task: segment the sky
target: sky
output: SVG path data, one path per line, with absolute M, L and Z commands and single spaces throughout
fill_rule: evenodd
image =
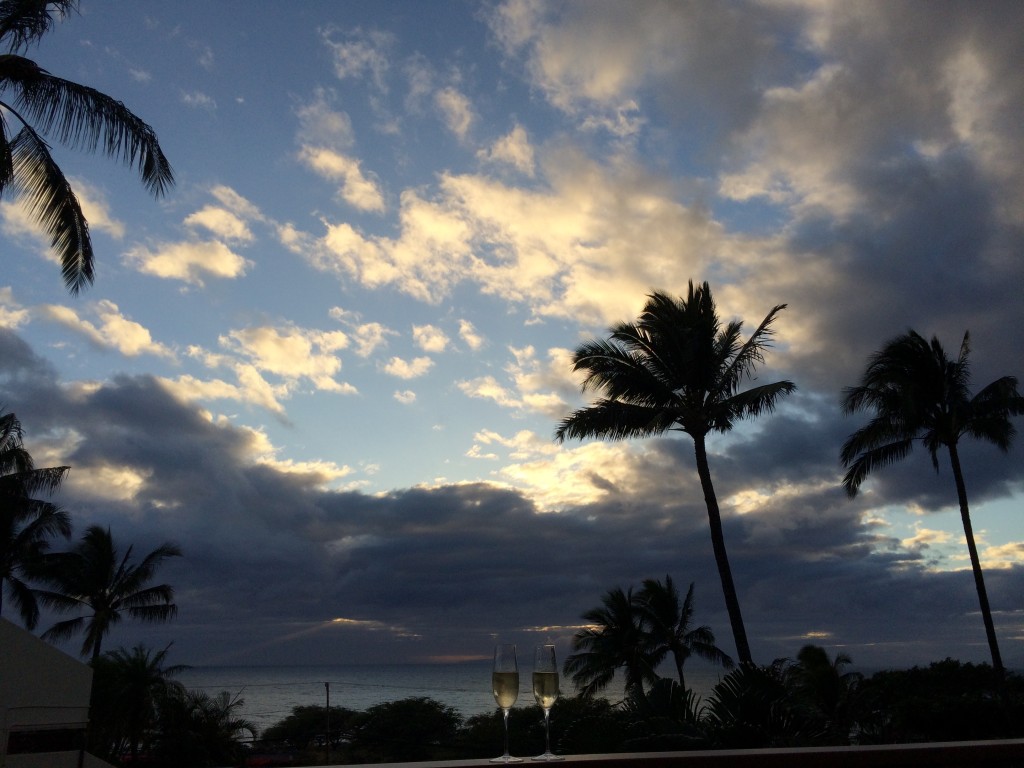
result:
M 840 445 L 868 416 L 841 413 L 842 388 L 856 384 L 871 353 L 910 327 L 955 354 L 969 329 L 974 390 L 1003 375 L 1024 375 L 1024 53 L 1020 2 L 765 0 L 746 2 L 291 2 L 87 0 L 27 55 L 51 72 L 114 96 L 155 129 L 177 182 L 158 200 L 119 161 L 53 145 L 85 209 L 96 250 L 96 283 L 72 297 L 38 228 L 9 194 L 0 201 L 0 407 L 17 414 L 36 465 L 72 467 L 56 500 L 73 515 L 75 539 L 90 525 L 104 525 L 135 558 L 170 540 L 185 552 L 157 573 L 176 588 L 177 619 L 166 625 L 119 624 L 104 647 L 173 644 L 170 662 L 194 665 L 417 662 L 489 657 L 495 642 L 556 642 L 563 657 L 584 613 L 608 590 L 670 575 L 679 586 L 695 583 L 696 623 L 710 625 L 725 652 L 735 655 L 689 438 L 682 434 L 624 442 L 554 442 L 558 421 L 589 402 L 570 366 L 573 347 L 636 315 L 653 289 L 683 296 L 689 280 L 709 282 L 723 320 L 742 319 L 748 334 L 776 304 L 786 304 L 757 382 L 791 379 L 799 389 L 774 412 L 709 440 L 710 465 L 723 512 L 726 543 L 755 662 L 793 656 L 809 641 L 870 668 L 989 658 L 947 458 L 936 473 L 924 448 L 870 478 L 852 501 L 841 488 Z M 985 443 L 962 449 L 971 509 L 1004 661 L 1024 668 L 1024 444 L 1005 454 Z

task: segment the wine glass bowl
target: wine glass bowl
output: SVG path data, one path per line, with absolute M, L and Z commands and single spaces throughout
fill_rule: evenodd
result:
M 518 698 L 519 688 L 519 676 L 516 655 L 516 646 L 512 644 L 500 644 L 495 647 L 492 677 L 492 692 L 498 707 L 502 710 L 504 727 L 504 752 L 501 756 L 491 759 L 490 762 L 522 762 L 521 758 L 511 756 L 509 750 L 508 722 L 510 709 Z
M 554 645 L 539 645 L 535 647 L 534 658 L 534 666 L 532 679 L 534 696 L 539 706 L 543 709 L 545 728 L 545 752 L 533 758 L 534 760 L 551 761 L 565 759 L 552 753 L 550 747 L 550 710 L 559 696 L 559 678 Z

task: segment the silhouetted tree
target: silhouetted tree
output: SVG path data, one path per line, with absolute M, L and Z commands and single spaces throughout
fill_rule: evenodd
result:
M 991 382 L 975 395 L 970 394 L 969 333 L 965 333 L 957 359 L 949 359 L 936 336 L 929 342 L 912 330 L 893 339 L 872 356 L 859 386 L 844 389 L 843 409 L 847 414 L 866 409 L 874 414 L 870 421 L 846 440 L 841 451 L 841 461 L 849 468 L 842 482 L 849 496 L 854 497 L 865 478 L 875 469 L 897 462 L 910 454 L 915 441 L 921 441 L 929 453 L 937 473 L 939 466 L 938 453 L 944 446 L 949 456 L 974 578 L 993 666 L 998 676 L 1005 674 L 972 526 L 965 483 L 958 450 L 960 438 L 969 437 L 986 441 L 1007 452 L 1016 431 L 1009 418 L 1024 413 L 1024 398 L 1017 391 L 1017 378 L 1008 375 Z
M 4 594 L 8 592 L 27 629 L 34 629 L 39 617 L 37 601 L 31 588 L 26 581 L 55 536 L 70 537 L 71 528 L 68 514 L 54 503 L 36 498 L 40 494 L 50 495 L 57 490 L 68 471 L 69 467 L 37 468 L 24 444 L 21 424 L 14 413 L 0 414 L 0 613 L 2 613 Z
M 726 549 L 720 511 L 712 480 L 706 450 L 706 438 L 709 433 L 730 431 L 737 420 L 772 411 L 779 399 L 795 390 L 793 382 L 782 381 L 739 390 L 744 380 L 752 377 L 772 337 L 771 324 L 786 304 L 775 306 L 746 341 L 741 340 L 742 321 L 732 321 L 722 328 L 708 283 L 695 287 L 691 281 L 687 297 L 678 300 L 659 292 L 652 293 L 636 322 L 614 325 L 607 340 L 589 340 L 574 351 L 574 370 L 584 372 L 583 391 L 598 390 L 604 396 L 591 406 L 574 411 L 556 429 L 556 440 L 592 438 L 624 439 L 662 434 L 672 429 L 688 433 L 694 441 L 696 465 L 707 508 L 714 553 L 740 663 L 751 663 L 751 655 Z
M 117 100 L 88 87 L 52 75 L 35 62 L 20 55 L 53 28 L 55 18 L 64 19 L 79 6 L 77 0 L 5 0 L 0 3 L 0 47 L 7 50 L 0 58 L 0 197 L 10 192 L 24 199 L 31 214 L 51 239 L 51 245 L 61 262 L 65 285 L 73 295 L 94 278 L 93 251 L 87 222 L 73 188 L 53 158 L 44 136 L 49 136 L 66 145 L 91 152 L 99 150 L 129 166 L 136 166 L 147 189 L 158 198 L 174 183 L 171 168 L 152 129 Z M 11 121 L 20 124 L 20 130 L 11 135 L 9 128 Z
M 654 579 L 646 579 L 636 597 L 641 626 L 645 634 L 651 662 L 656 668 L 668 655 L 672 657 L 676 670 L 680 687 L 686 689 L 683 667 L 687 659 L 694 655 L 707 661 L 730 668 L 734 665 L 733 660 L 716 645 L 713 631 L 706 625 L 693 627 L 694 600 L 693 602 L 694 584 L 690 583 L 686 596 L 682 600 L 670 576 L 666 575 L 664 583 Z
M 154 652 L 140 644 L 129 650 L 123 648 L 104 654 L 92 662 L 93 674 L 93 686 L 90 707 L 90 751 L 101 759 L 118 761 L 123 754 L 131 755 L 133 759 L 150 749 L 152 739 L 158 731 L 161 709 L 169 696 L 184 696 L 184 687 L 171 677 L 188 667 L 181 665 L 164 666 L 169 648 Z
M 59 622 L 42 634 L 44 639 L 58 641 L 64 640 L 79 632 L 85 632 L 80 654 L 91 655 L 93 661 L 99 657 L 104 636 L 126 615 L 130 618 L 146 622 L 165 622 L 176 616 L 177 608 L 173 602 L 174 590 L 169 584 L 149 585 L 159 565 L 167 558 L 181 556 L 181 550 L 174 544 L 166 543 L 149 553 L 137 565 L 131 562 L 132 546 L 120 557 L 109 529 L 91 525 L 74 551 L 49 555 L 41 578 L 52 590 L 36 590 L 37 597 L 46 605 L 61 614 L 85 609 L 89 614 Z
M 642 690 L 644 682 L 654 682 L 657 678 L 648 647 L 648 640 L 641 626 L 639 608 L 631 588 L 625 591 L 617 587 L 608 591 L 602 598 L 602 606 L 586 611 L 581 617 L 589 624 L 574 634 L 572 642 L 573 653 L 568 656 L 563 665 L 565 673 L 570 676 L 579 694 L 585 697 L 592 696 L 604 690 L 613 679 L 617 669 L 624 669 L 626 694 L 635 689 Z

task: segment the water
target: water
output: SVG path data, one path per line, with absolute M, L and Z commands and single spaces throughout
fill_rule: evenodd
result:
M 254 723 L 260 732 L 287 717 L 295 706 L 325 706 L 329 692 L 331 705 L 356 710 L 363 710 L 380 703 L 414 697 L 428 697 L 456 709 L 465 717 L 492 712 L 496 709 L 490 686 L 491 661 L 451 664 L 399 665 L 273 666 L 216 666 L 194 667 L 174 677 L 187 688 L 216 695 L 224 691 L 245 701 L 236 714 Z M 723 673 L 720 668 L 695 665 L 686 667 L 687 685 L 704 699 Z M 622 698 L 621 673 L 604 694 L 614 703 Z M 520 705 L 534 704 L 525 677 L 521 675 Z M 572 693 L 571 683 L 562 682 L 565 693 Z

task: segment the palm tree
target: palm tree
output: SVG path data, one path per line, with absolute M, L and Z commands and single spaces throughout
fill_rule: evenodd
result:
M 90 751 L 105 759 L 118 759 L 126 753 L 134 758 L 145 750 L 158 722 L 161 706 L 169 697 L 184 695 L 184 687 L 171 677 L 189 667 L 182 665 L 164 666 L 170 646 L 154 652 L 140 644 L 129 650 L 122 648 L 104 654 L 92 663 L 94 681 L 90 709 Z
M 556 440 L 592 438 L 623 439 L 663 434 L 670 429 L 685 432 L 693 438 L 697 470 L 707 509 L 714 553 L 740 663 L 752 663 L 752 659 L 725 545 L 720 512 L 710 472 L 705 439 L 712 432 L 729 432 L 737 420 L 772 411 L 779 399 L 795 390 L 793 382 L 782 381 L 738 391 L 743 380 L 751 377 L 770 343 L 772 322 L 786 304 L 775 306 L 746 341 L 741 340 L 742 321 L 732 321 L 722 328 L 707 281 L 695 289 L 691 280 L 687 297 L 677 300 L 659 291 L 651 294 L 637 322 L 613 326 L 608 340 L 592 340 L 581 345 L 574 352 L 574 370 L 586 373 L 581 389 L 601 391 L 604 396 L 591 406 L 575 411 L 562 421 L 556 431 Z
M 968 499 L 958 449 L 960 438 L 971 437 L 989 442 L 1006 453 L 1016 432 L 1009 418 L 1024 413 L 1024 398 L 1017 392 L 1017 379 L 1008 375 L 997 379 L 972 396 L 970 392 L 969 333 L 964 334 L 957 360 L 950 360 L 936 336 L 929 342 L 912 330 L 888 342 L 870 361 L 859 386 L 844 389 L 843 410 L 847 414 L 866 409 L 874 413 L 870 421 L 846 440 L 841 451 L 841 460 L 848 470 L 842 482 L 849 496 L 854 497 L 863 481 L 873 470 L 897 462 L 910 454 L 916 440 L 927 448 L 937 473 L 939 450 L 945 446 L 951 463 L 960 511 L 993 666 L 999 680 L 1005 675 L 969 513 Z
M 654 579 L 645 579 L 637 598 L 641 625 L 645 632 L 652 664 L 656 667 L 668 656 L 672 656 L 676 669 L 680 687 L 685 688 L 683 665 L 693 655 L 731 669 L 734 665 L 733 660 L 716 645 L 713 631 L 707 626 L 692 627 L 694 608 L 694 583 L 690 584 L 684 599 L 680 603 L 680 595 L 671 578 L 667 575 L 664 583 Z
M 48 548 L 50 539 L 59 535 L 67 538 L 72 533 L 68 513 L 51 502 L 33 498 L 38 494 L 51 494 L 57 490 L 68 471 L 68 467 L 36 468 L 30 453 L 24 448 L 21 424 L 14 413 L 0 414 L 0 613 L 5 591 L 9 593 L 27 629 L 34 629 L 39 617 L 38 605 L 32 590 L 25 581 Z
M 582 617 L 589 625 L 575 633 L 572 642 L 573 653 L 564 661 L 564 672 L 571 677 L 580 696 L 590 697 L 606 688 L 620 667 L 625 669 L 625 692 L 627 696 L 634 691 L 643 692 L 643 682 L 654 682 L 657 678 L 654 665 L 647 651 L 647 640 L 641 626 L 637 603 L 631 588 L 625 591 L 617 587 L 608 591 L 602 598 L 602 606 L 585 612 Z
M 152 128 L 116 100 L 94 89 L 51 75 L 32 60 L 20 55 L 54 27 L 55 16 L 62 19 L 78 8 L 78 0 L 3 0 L 0 4 L 0 43 L 8 52 L 0 55 L 0 198 L 7 190 L 24 197 L 30 212 L 50 238 L 52 247 L 61 261 L 64 282 L 72 295 L 94 280 L 93 251 L 87 222 L 73 188 L 51 155 L 47 135 L 66 145 L 92 152 L 101 149 L 106 155 L 137 167 L 144 185 L 158 198 L 174 183 L 173 175 Z M 20 129 L 11 136 L 9 123 L 20 124 Z
M 56 623 L 41 636 L 47 640 L 62 641 L 81 631 L 85 633 L 80 655 L 90 655 L 94 661 L 99 658 L 103 639 L 113 626 L 121 621 L 123 615 L 146 622 L 165 622 L 176 616 L 177 608 L 173 601 L 174 589 L 168 584 L 148 586 L 157 568 L 165 559 L 182 555 L 181 550 L 174 544 L 166 543 L 149 553 L 137 564 L 131 563 L 132 547 L 120 558 L 109 529 L 91 525 L 74 551 L 49 556 L 42 578 L 54 590 L 37 590 L 36 594 L 42 602 L 61 614 L 85 608 L 90 614 Z

